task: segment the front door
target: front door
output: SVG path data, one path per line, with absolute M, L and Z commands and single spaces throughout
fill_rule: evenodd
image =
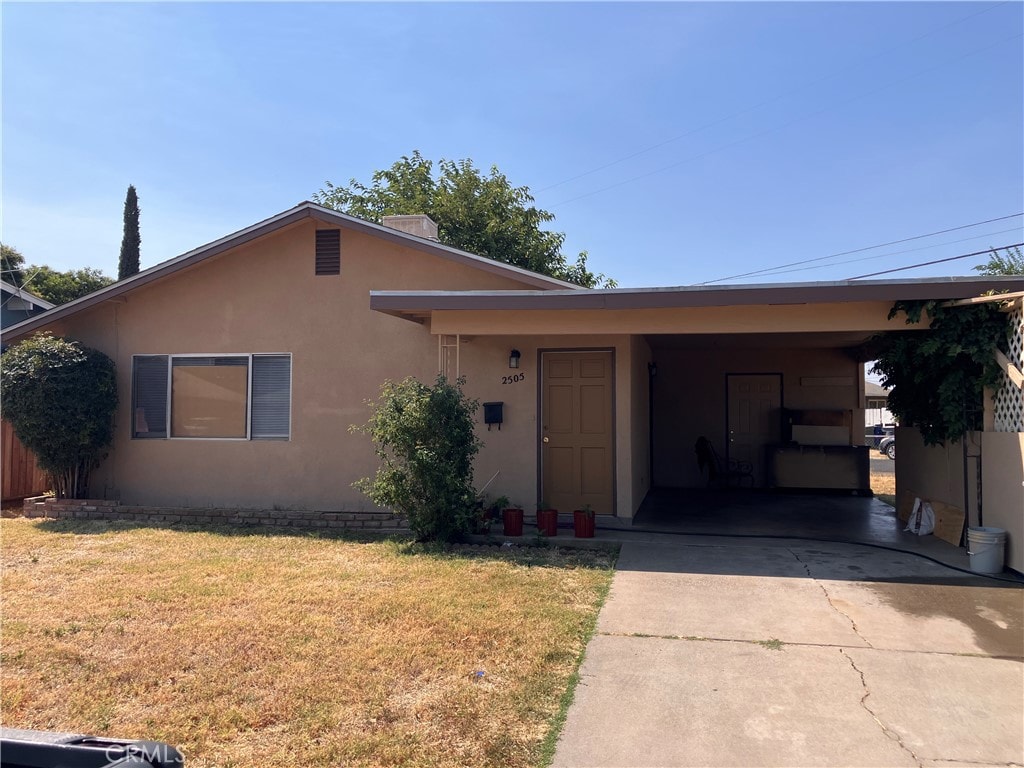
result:
M 754 487 L 763 487 L 766 483 L 765 449 L 768 445 L 777 444 L 780 439 L 781 411 L 781 374 L 744 375 L 727 375 L 728 387 L 728 459 L 748 462 L 753 466 Z
M 598 514 L 614 514 L 613 479 L 613 357 L 610 351 L 591 352 L 542 352 L 542 422 L 541 426 L 542 500 L 551 507 L 567 512 L 589 505 Z

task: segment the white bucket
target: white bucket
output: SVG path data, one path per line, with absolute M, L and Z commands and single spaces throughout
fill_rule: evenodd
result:
M 977 573 L 990 574 L 1001 573 L 1003 569 L 1006 534 L 1004 529 L 993 527 L 968 527 L 967 534 L 968 553 L 970 561 L 970 570 Z

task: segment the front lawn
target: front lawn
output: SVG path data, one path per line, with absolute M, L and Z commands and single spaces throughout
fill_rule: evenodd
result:
M 215 529 L 188 531 L 120 523 L 3 519 L 3 523 L 2 725 L 167 741 L 184 750 L 188 766 L 307 765 L 535 766 L 545 760 L 544 744 L 611 579 L 613 554 L 578 550 L 471 547 L 432 552 L 389 541 L 363 543 L 309 535 Z

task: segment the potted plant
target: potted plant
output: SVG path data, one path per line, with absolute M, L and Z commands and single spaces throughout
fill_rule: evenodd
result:
M 576 538 L 593 538 L 595 534 L 595 517 L 594 512 L 590 505 L 586 504 L 582 509 L 575 510 L 573 514 L 574 518 L 574 533 Z
M 489 534 L 492 523 L 502 518 L 502 510 L 511 504 L 507 496 L 500 496 L 493 499 L 488 496 L 480 495 L 477 499 L 475 509 L 475 515 L 472 522 L 475 534 Z
M 505 536 L 523 536 L 523 509 L 517 505 L 512 505 L 502 510 L 503 526 L 503 532 Z
M 557 536 L 558 530 L 558 510 L 551 508 L 546 502 L 542 501 L 538 504 L 537 511 L 537 528 L 544 536 Z

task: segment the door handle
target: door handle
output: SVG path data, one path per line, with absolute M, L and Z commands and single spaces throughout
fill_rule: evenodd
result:
M 543 443 L 547 443 L 549 442 L 549 438 L 546 436 L 544 436 L 543 439 Z

